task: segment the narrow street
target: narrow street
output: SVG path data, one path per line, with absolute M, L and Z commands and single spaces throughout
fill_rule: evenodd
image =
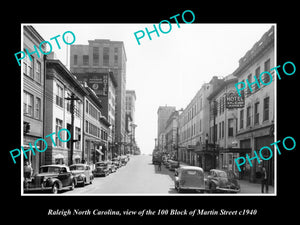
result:
M 95 177 L 93 184 L 86 185 L 83 187 L 77 187 L 72 191 L 63 191 L 62 194 L 69 195 L 82 195 L 89 194 L 93 195 L 102 194 L 119 194 L 117 195 L 130 194 L 177 194 L 177 192 L 174 188 L 174 172 L 169 170 L 162 165 L 161 171 L 157 171 L 157 166 L 152 165 L 152 156 L 146 155 L 137 155 L 135 156 L 131 156 L 130 160 L 127 165 L 120 168 L 115 172 L 105 177 Z M 250 183 L 244 180 L 240 180 L 241 194 L 258 194 L 262 191 L 259 183 Z M 269 185 L 269 193 L 274 193 L 274 188 Z
M 177 193 L 174 188 L 174 172 L 170 171 L 163 166 L 161 171 L 157 171 L 157 166 L 152 165 L 152 157 L 148 155 L 139 155 L 135 156 L 132 156 L 130 160 L 127 165 L 120 168 L 114 173 L 111 174 L 106 177 L 95 177 L 93 184 L 82 187 L 77 187 L 72 191 L 62 192 L 67 195 L 70 194 L 74 195 L 81 194 L 162 194 Z

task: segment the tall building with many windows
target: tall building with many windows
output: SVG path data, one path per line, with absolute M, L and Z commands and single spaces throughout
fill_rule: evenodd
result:
M 30 56 L 26 56 L 23 60 L 22 66 L 23 76 L 23 137 L 23 145 L 24 150 L 30 149 L 29 142 L 35 148 L 34 144 L 36 140 L 44 137 L 44 110 L 43 112 L 44 104 L 44 85 L 45 75 L 44 73 L 45 61 L 43 56 L 39 57 L 35 54 Z M 39 46 L 40 43 L 44 41 L 44 40 L 35 29 L 31 26 L 23 26 L 23 43 L 24 53 L 26 48 L 30 52 L 34 52 L 34 46 Z M 27 158 L 25 157 L 23 158 L 28 160 L 32 167 L 34 172 L 38 172 L 39 166 L 44 164 L 44 155 L 35 150 L 35 154 L 34 156 L 31 150 L 26 153 Z M 40 149 L 44 149 L 44 145 L 43 141 L 39 141 L 36 146 Z M 44 45 L 42 45 L 43 52 L 46 50 Z
M 165 128 L 168 120 L 170 116 L 176 109 L 174 106 L 169 106 L 165 105 L 167 106 L 159 106 L 157 113 L 158 117 L 158 129 L 157 134 L 158 146 L 158 150 L 162 151 L 166 151 L 166 135 Z
M 274 26 L 272 26 L 262 37 L 239 61 L 239 67 L 232 73 L 238 78 L 238 82 L 246 81 L 247 78 L 250 84 L 244 89 L 241 94 L 245 99 L 245 107 L 238 109 L 237 115 L 238 121 L 237 140 L 240 148 L 249 148 L 253 150 L 249 154 L 249 156 L 254 157 L 254 151 L 257 151 L 264 146 L 269 146 L 274 151 L 274 146 L 269 145 L 274 142 L 274 135 L 273 135 L 275 115 L 275 111 L 274 107 L 275 97 L 274 85 L 276 77 L 274 70 L 270 71 L 276 64 L 275 60 L 274 41 Z M 251 160 L 252 166 L 247 162 L 241 166 L 241 170 L 242 177 L 251 181 L 258 181 L 255 173 L 260 172 L 260 166 L 264 165 L 267 171 L 270 184 L 273 184 L 274 180 L 274 156 L 268 161 L 261 159 L 259 164 L 257 159 Z M 264 71 L 268 71 L 272 74 L 272 78 L 266 73 L 262 76 L 259 75 Z M 263 85 L 260 80 L 260 76 L 264 84 L 265 83 L 269 83 L 270 79 L 274 80 L 268 85 Z M 264 158 L 268 158 L 268 155 L 264 155 Z M 245 154 L 239 154 L 244 157 L 245 157 Z M 266 150 L 264 154 L 268 154 Z M 256 77 L 257 82 L 254 81 Z
M 52 134 L 54 132 L 57 134 L 60 129 L 65 128 L 70 131 L 72 130 L 72 123 L 73 125 L 73 135 L 71 132 L 72 139 L 75 140 L 73 144 L 73 153 L 71 150 L 72 141 L 64 142 L 59 139 L 57 135 L 54 144 L 50 138 L 46 138 L 48 146 L 47 151 L 45 151 L 45 164 L 55 164 L 57 163 L 70 165 L 74 163 L 78 163 L 82 161 L 82 156 L 83 142 L 81 138 L 83 133 L 83 114 L 84 98 L 88 93 L 86 90 L 74 76 L 59 60 L 53 59 L 46 59 L 46 80 L 45 85 L 46 85 L 45 108 L 45 131 L 46 135 Z M 61 140 L 68 140 L 67 133 L 65 131 L 61 136 Z M 71 99 L 73 95 L 78 99 L 74 101 L 74 107 L 72 111 Z M 74 119 L 72 122 L 72 115 L 74 111 Z
M 117 82 L 116 95 L 115 125 L 115 144 L 119 150 L 123 153 L 124 152 L 125 130 L 125 117 L 126 113 L 125 109 L 126 99 L 126 64 L 127 60 L 123 41 L 111 41 L 107 39 L 96 39 L 94 40 L 89 40 L 89 45 L 71 45 L 70 52 L 70 69 L 74 74 L 78 73 L 82 74 L 87 73 L 91 74 L 96 73 L 102 73 L 113 72 L 114 77 Z

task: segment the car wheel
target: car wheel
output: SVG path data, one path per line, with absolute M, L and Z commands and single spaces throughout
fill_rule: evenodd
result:
M 93 177 L 90 177 L 90 183 L 91 185 L 93 181 Z
M 75 186 L 75 183 L 73 179 L 71 185 L 70 190 L 74 190 Z
M 216 191 L 216 187 L 215 183 L 210 183 L 209 187 L 210 193 L 212 193 Z
M 51 191 L 53 194 L 57 194 L 58 192 L 59 187 L 57 183 L 54 183 L 52 187 Z

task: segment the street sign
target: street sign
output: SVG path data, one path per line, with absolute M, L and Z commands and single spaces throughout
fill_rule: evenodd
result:
M 226 94 L 226 108 L 243 108 L 245 104 L 244 97 L 239 96 L 236 92 L 231 92 Z

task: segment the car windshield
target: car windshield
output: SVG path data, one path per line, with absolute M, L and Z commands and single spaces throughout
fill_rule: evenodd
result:
M 196 176 L 194 175 L 199 176 L 201 175 L 200 171 L 194 170 L 184 170 L 186 171 L 182 171 L 182 175 L 185 176 Z
M 48 166 L 50 167 L 41 167 L 40 169 L 40 173 L 57 173 L 58 174 L 60 170 L 60 167 Z
M 224 171 L 218 171 L 216 172 L 218 177 L 227 178 L 227 173 Z
M 99 167 L 100 166 L 104 167 L 108 165 L 105 163 L 98 163 L 95 165 Z
M 70 166 L 70 170 L 84 170 L 84 166 L 82 165 L 72 165 L 74 166 Z

